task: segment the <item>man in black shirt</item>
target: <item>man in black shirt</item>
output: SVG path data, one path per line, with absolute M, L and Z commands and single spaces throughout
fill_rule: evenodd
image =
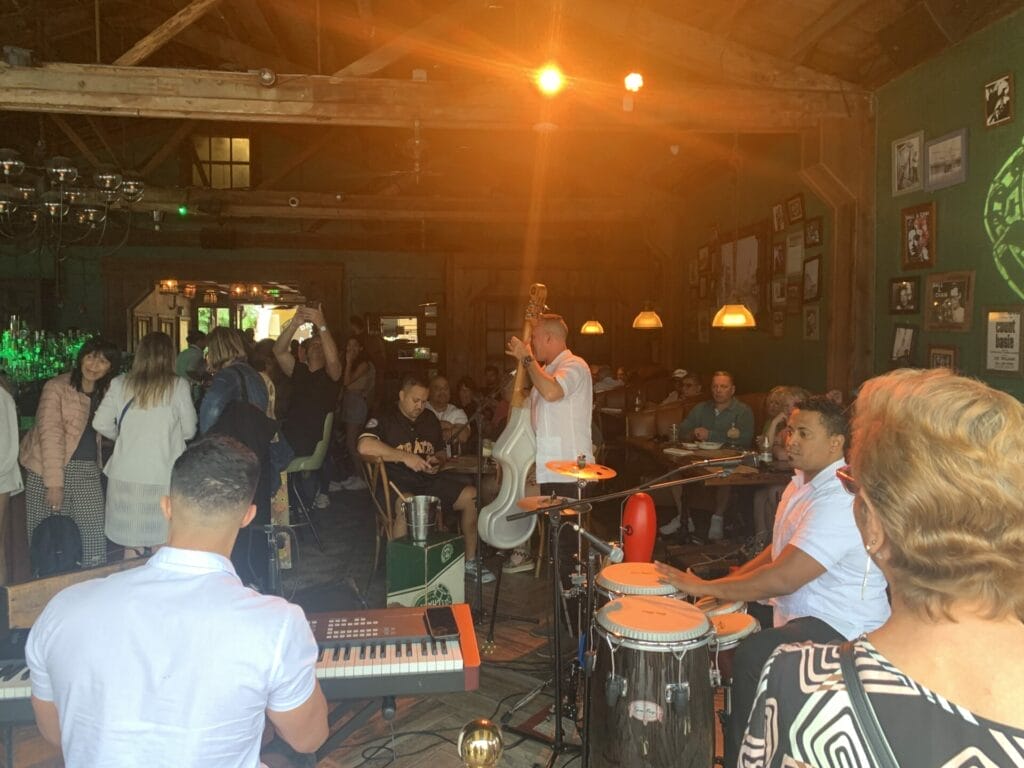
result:
M 343 368 L 336 344 L 327 326 L 320 306 L 314 307 L 298 307 L 288 326 L 276 341 L 273 349 L 275 357 L 282 371 L 292 381 L 288 407 L 281 430 L 297 457 L 310 456 L 323 435 L 324 420 L 335 408 L 340 390 Z M 302 345 L 307 359 L 304 363 L 297 360 L 290 348 L 292 338 L 301 326 L 308 322 L 314 325 L 314 334 Z M 324 508 L 330 503 L 325 494 L 319 492 L 315 501 L 317 507 Z M 321 484 L 326 488 L 326 480 Z
M 403 379 L 397 402 L 385 408 L 380 416 L 369 421 L 358 443 L 358 452 L 365 457 L 378 457 L 387 462 L 389 479 L 406 494 L 437 496 L 445 512 L 459 512 L 465 542 L 467 575 L 476 578 L 476 556 L 478 544 L 476 494 L 474 486 L 466 484 L 456 476 L 440 472 L 446 456 L 440 423 L 435 414 L 426 408 L 429 393 L 427 385 L 415 375 L 407 375 Z M 407 526 L 403 514 L 398 514 L 395 521 L 394 536 L 398 538 L 405 535 Z M 484 583 L 492 582 L 495 577 L 484 567 L 481 578 Z

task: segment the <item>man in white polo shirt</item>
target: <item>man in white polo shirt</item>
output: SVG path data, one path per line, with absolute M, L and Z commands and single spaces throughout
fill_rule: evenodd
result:
M 228 558 L 239 529 L 253 519 L 256 509 L 252 502 L 260 466 L 251 451 L 229 437 L 213 436 L 197 442 L 176 460 L 162 508 L 169 522 L 169 542 L 138 568 L 72 586 L 54 596 L 32 629 L 25 649 L 33 689 L 32 703 L 41 735 L 63 751 L 66 766 L 81 766 L 208 766 L 250 768 L 257 767 L 266 716 L 280 736 L 299 752 L 313 752 L 327 737 L 326 702 L 314 675 L 318 649 L 302 610 L 280 598 L 262 595 L 242 585 Z
M 773 651 L 782 644 L 806 641 L 829 643 L 854 638 L 883 624 L 889 615 L 885 580 L 877 568 L 869 568 L 869 560 L 854 520 L 852 495 L 845 491 L 835 472 L 843 466 L 848 422 L 842 408 L 826 397 L 813 397 L 797 405 L 788 424 L 791 431 L 787 446 L 795 472 L 778 505 L 772 543 L 753 559 L 729 576 L 710 581 L 659 564 L 658 570 L 666 580 L 688 595 L 716 597 L 724 601 L 748 601 L 748 608 L 765 629 L 746 638 L 738 645 L 733 661 L 732 710 L 725 728 L 725 766 L 734 766 L 754 699 L 761 669 Z M 775 612 L 768 610 L 754 601 L 769 601 Z

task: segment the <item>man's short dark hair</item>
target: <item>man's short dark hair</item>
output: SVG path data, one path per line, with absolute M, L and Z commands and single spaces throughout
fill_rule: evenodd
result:
M 215 512 L 239 511 L 251 504 L 255 493 L 259 472 L 259 463 L 254 453 L 239 441 L 224 435 L 212 435 L 194 442 L 175 462 L 171 472 L 170 491 L 172 498 L 182 499 L 191 510 Z
M 204 332 L 197 329 L 193 329 L 188 332 L 186 339 L 188 344 L 192 345 L 196 345 L 206 340 L 206 335 Z
M 811 412 L 818 413 L 824 425 L 829 436 L 840 435 L 844 438 L 844 447 L 849 445 L 849 420 L 845 409 L 824 395 L 816 395 L 796 403 L 795 408 L 805 413 Z
M 736 384 L 734 375 L 730 372 L 726 370 L 716 370 L 712 375 L 712 380 L 716 377 L 721 377 L 723 376 L 729 378 L 731 385 L 734 386 Z
M 401 382 L 400 391 L 405 391 L 414 386 L 418 386 L 429 390 L 429 386 L 421 375 L 414 373 L 407 373 L 402 377 Z

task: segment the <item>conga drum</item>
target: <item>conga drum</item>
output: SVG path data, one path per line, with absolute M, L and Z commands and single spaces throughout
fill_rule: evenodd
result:
M 598 608 L 610 601 L 620 597 L 634 595 L 673 596 L 678 594 L 676 588 L 669 584 L 663 583 L 653 563 L 623 562 L 603 567 L 595 579 L 595 589 L 599 596 Z
M 741 613 L 745 614 L 747 612 L 746 603 L 742 601 L 727 601 L 709 596 L 700 598 L 696 601 L 695 605 L 705 613 L 709 617 L 713 617 L 725 614 L 734 613 Z
M 600 610 L 596 618 L 597 656 L 591 705 L 590 761 L 594 767 L 707 768 L 712 764 L 714 742 L 713 694 L 709 672 L 709 642 L 714 634 L 706 615 L 687 602 L 663 596 L 628 596 L 612 600 Z
M 723 688 L 724 693 L 725 713 L 731 713 L 731 687 L 733 676 L 733 659 L 736 647 L 746 638 L 760 629 L 758 621 L 752 615 L 740 613 L 726 613 L 711 618 L 714 630 L 714 637 L 711 642 L 712 681 L 715 686 Z

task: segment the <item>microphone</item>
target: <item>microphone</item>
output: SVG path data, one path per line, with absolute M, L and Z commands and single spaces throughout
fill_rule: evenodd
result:
M 578 524 L 572 523 L 569 525 L 591 544 L 596 549 L 611 560 L 612 563 L 618 563 L 623 561 L 624 555 L 623 551 L 617 546 L 606 542 L 595 536 Z

